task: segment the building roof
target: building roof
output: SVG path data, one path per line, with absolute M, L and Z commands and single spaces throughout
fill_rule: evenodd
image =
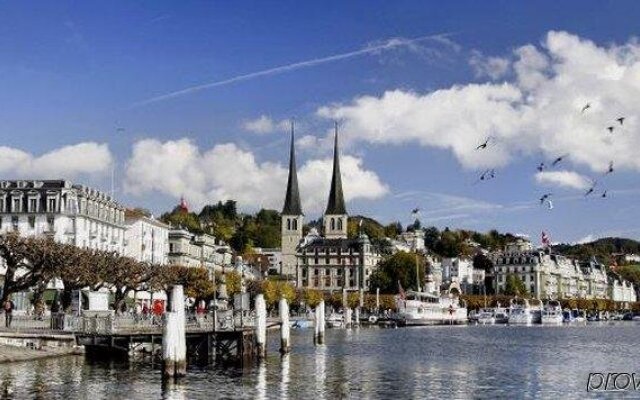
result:
M 338 130 L 337 121 L 335 125 L 333 171 L 333 172 L 329 197 L 326 212 L 325 210 L 325 215 L 336 215 L 347 214 L 346 210 L 343 192 L 342 188 L 341 175 L 339 161 L 338 131 Z
M 301 205 L 298 185 L 296 164 L 295 157 L 294 134 L 293 121 L 291 127 L 291 137 L 289 171 L 285 200 L 282 212 L 283 215 L 303 215 Z

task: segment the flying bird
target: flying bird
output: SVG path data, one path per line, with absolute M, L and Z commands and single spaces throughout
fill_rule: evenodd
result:
M 412 215 L 418 214 L 420 212 L 420 208 L 417 208 L 413 209 L 411 213 L 412 213 Z
M 609 132 L 609 133 L 613 133 L 614 129 L 615 129 L 614 126 L 610 126 L 606 128 Z
M 552 193 L 546 193 L 548 194 L 544 194 L 539 200 L 541 205 L 546 201 L 552 196 Z
M 477 182 L 476 183 L 494 178 L 495 178 L 495 169 L 487 169 L 481 174 Z
M 607 175 L 614 172 L 614 166 L 613 168 L 614 162 L 612 161 L 610 161 L 607 171 L 606 170 L 605 175 Z
M 585 195 L 585 197 L 590 195 L 591 194 L 595 191 L 596 182 L 594 182 L 592 186 L 586 191 L 584 197 Z
M 545 169 L 545 165 L 543 161 L 542 164 L 541 162 L 537 168 L 538 171 L 541 172 Z
M 607 196 L 607 190 L 605 190 L 602 194 L 601 196 L 602 198 L 606 198 Z
M 584 105 L 581 111 L 581 113 L 583 113 L 588 109 L 591 107 L 590 103 L 588 103 Z
M 488 145 L 490 140 L 491 140 L 491 136 L 488 136 L 483 143 L 476 147 L 476 150 L 479 150 L 487 148 Z
M 623 125 L 623 123 L 625 119 L 625 117 L 620 117 L 615 120 L 617 121 L 621 124 L 619 125 Z
M 555 166 L 563 160 L 568 154 L 564 154 L 564 155 L 558 157 L 552 162 L 552 166 Z

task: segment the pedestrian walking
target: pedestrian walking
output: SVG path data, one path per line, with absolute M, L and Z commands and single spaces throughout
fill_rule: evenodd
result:
M 13 310 L 15 307 L 15 305 L 12 300 L 8 299 L 4 303 L 3 307 L 5 314 L 5 326 L 9 329 L 12 321 L 12 314 Z

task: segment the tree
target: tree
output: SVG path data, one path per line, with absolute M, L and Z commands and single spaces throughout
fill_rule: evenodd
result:
M 397 293 L 398 289 L 398 281 L 402 285 L 403 289 L 417 289 L 416 274 L 416 257 L 419 274 L 419 283 L 424 282 L 425 270 L 425 262 L 424 257 L 420 254 L 403 252 L 401 251 L 383 260 L 379 265 L 377 270 L 371 275 L 370 282 L 370 287 L 373 292 L 376 288 L 380 288 L 381 293 Z
M 402 233 L 403 229 L 401 223 L 397 221 L 389 224 L 384 227 L 384 235 L 387 237 L 391 238 L 395 238 Z
M 195 213 L 186 211 L 179 206 L 176 206 L 171 212 L 162 214 L 160 220 L 175 227 L 180 227 L 186 229 L 191 232 L 196 233 L 202 233 L 203 231 L 198 217 Z
M 0 304 L 4 303 L 12 294 L 29 289 L 37 285 L 46 285 L 55 275 L 56 262 L 58 258 L 56 252 L 58 248 L 52 238 L 19 237 L 16 233 L 0 235 L 0 256 L 5 260 L 6 270 L 2 296 Z
M 289 283 L 285 281 L 279 281 L 267 279 L 261 283 L 262 292 L 264 295 L 267 306 L 271 309 L 277 306 L 280 299 L 285 298 L 290 304 L 295 298 L 295 288 Z
M 510 295 L 522 296 L 528 293 L 528 292 L 524 283 L 518 276 L 512 274 L 508 274 L 506 278 L 505 287 L 503 294 Z
M 307 288 L 303 290 L 303 299 L 307 306 L 314 308 L 324 299 L 323 294 L 319 290 Z
M 227 293 L 232 299 L 235 294 L 241 293 L 242 278 L 240 274 L 236 271 L 229 271 L 224 274 L 226 281 L 225 280 Z

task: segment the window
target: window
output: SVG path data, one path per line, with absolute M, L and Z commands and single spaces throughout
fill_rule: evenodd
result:
M 319 270 L 317 269 L 318 268 L 314 269 L 314 275 L 318 275 L 319 274 Z
M 21 198 L 19 197 L 14 197 L 13 199 L 12 208 L 12 212 L 21 212 Z
M 54 217 L 50 216 L 48 217 L 47 218 L 47 227 L 50 232 L 54 230 L 54 221 L 55 223 Z
M 331 218 L 331 225 L 330 223 L 331 227 L 330 226 L 331 230 L 335 230 L 336 225 L 335 224 L 335 218 Z
M 291 230 L 291 219 L 287 218 L 287 230 Z
M 29 226 L 31 229 L 35 228 L 35 216 L 29 216 L 28 218 Z
M 292 228 L 293 230 L 297 230 L 297 219 L 293 219 L 292 224 Z
M 34 213 L 38 212 L 38 202 L 37 198 L 33 197 L 31 198 L 29 198 L 29 212 Z
M 56 212 L 57 208 L 57 199 L 52 197 L 49 197 L 47 203 L 47 211 L 50 212 Z
M 18 216 L 12 216 L 12 226 L 14 231 L 17 231 L 19 227 L 19 220 Z
M 6 197 L 2 196 L 4 197 L 0 197 L 0 212 L 6 212 Z
M 338 230 L 342 230 L 343 229 L 343 225 L 342 218 L 339 218 L 338 221 Z

